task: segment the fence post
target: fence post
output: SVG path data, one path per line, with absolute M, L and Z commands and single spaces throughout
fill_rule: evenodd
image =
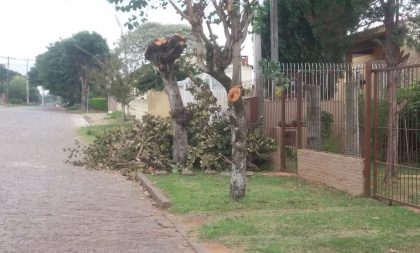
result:
M 297 148 L 300 149 L 302 148 L 302 123 L 303 125 L 302 115 L 302 72 L 299 72 L 297 75 L 297 81 L 296 85 L 297 95 L 297 120 Z
M 365 134 L 364 139 L 365 143 L 364 144 L 365 148 L 364 157 L 365 166 L 364 171 L 364 194 L 366 197 L 370 197 L 371 166 L 371 94 L 372 80 L 371 76 L 372 72 L 372 63 L 369 61 L 366 65 L 366 71 L 365 75 L 366 79 L 366 84 L 365 115 Z
M 285 88 L 282 92 L 281 99 L 281 123 L 282 121 L 281 130 L 280 148 L 281 154 L 280 153 L 281 163 L 280 165 L 282 171 L 287 169 L 286 164 L 286 162 L 285 141 L 286 143 L 285 138 L 286 118 L 286 102 L 285 104 L 286 98 L 286 92 Z

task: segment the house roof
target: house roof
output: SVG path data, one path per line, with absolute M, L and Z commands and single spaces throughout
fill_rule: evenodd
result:
M 383 25 L 375 27 L 369 29 L 358 32 L 351 35 L 352 40 L 352 44 L 356 44 L 357 43 L 366 41 L 370 41 L 377 38 L 381 37 L 385 35 L 385 26 Z
M 384 38 L 385 34 L 385 26 L 381 25 L 370 29 L 358 32 L 352 35 L 351 36 L 352 50 L 352 54 L 370 54 L 372 53 L 374 48 L 378 45 L 374 40 L 377 39 Z

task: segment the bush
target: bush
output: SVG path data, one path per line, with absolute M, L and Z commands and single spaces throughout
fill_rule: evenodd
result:
M 70 111 L 80 110 L 81 108 L 80 104 L 72 104 L 74 105 L 67 106 L 66 109 Z
M 94 110 L 103 111 L 108 111 L 108 102 L 106 98 L 98 97 L 94 98 L 90 98 L 89 101 L 89 108 Z

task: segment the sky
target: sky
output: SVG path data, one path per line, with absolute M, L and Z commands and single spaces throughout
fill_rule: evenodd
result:
M 0 22 L 1 26 L 0 47 L 0 64 L 7 64 L 7 57 L 10 57 L 10 68 L 25 74 L 27 59 L 30 67 L 34 62 L 36 56 L 46 51 L 48 45 L 62 39 L 70 37 L 77 32 L 85 30 L 97 32 L 105 38 L 111 49 L 120 36 L 121 30 L 116 18 L 123 24 L 129 19 L 127 17 L 135 13 L 128 14 L 116 11 L 114 5 L 107 2 L 107 0 L 0 0 Z M 179 16 L 170 7 L 166 10 L 156 10 L 148 12 L 149 21 L 158 22 L 165 24 L 172 23 L 182 23 Z M 250 47 L 248 45 L 245 51 L 249 54 Z

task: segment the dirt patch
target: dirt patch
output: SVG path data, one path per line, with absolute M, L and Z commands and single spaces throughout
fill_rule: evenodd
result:
M 209 216 L 199 215 L 186 215 L 181 218 L 181 221 L 186 230 L 189 231 L 193 230 L 202 226 L 208 223 L 209 218 L 207 217 Z
M 213 242 L 211 243 L 199 243 L 210 253 L 240 253 L 244 252 L 244 249 L 242 248 L 229 248 L 224 245 L 220 243 Z
M 104 125 L 108 123 L 108 119 L 106 119 L 107 114 L 105 113 L 91 113 L 87 114 L 83 114 L 83 116 L 90 125 Z
M 221 243 L 217 242 L 201 242 L 197 240 L 197 235 L 190 232 L 201 227 L 209 222 L 210 218 L 209 216 L 196 214 L 189 214 L 191 215 L 186 215 L 179 218 L 184 228 L 189 234 L 190 239 L 197 242 L 210 253 L 241 253 L 245 250 L 242 248 L 229 248 Z
M 420 214 L 420 209 L 418 208 L 416 208 L 408 206 L 402 206 L 402 207 L 414 212 L 418 214 Z
M 286 177 L 290 177 L 297 176 L 297 174 L 296 173 L 288 172 L 265 172 L 267 173 L 262 173 L 262 175 L 267 176 L 273 176 Z

